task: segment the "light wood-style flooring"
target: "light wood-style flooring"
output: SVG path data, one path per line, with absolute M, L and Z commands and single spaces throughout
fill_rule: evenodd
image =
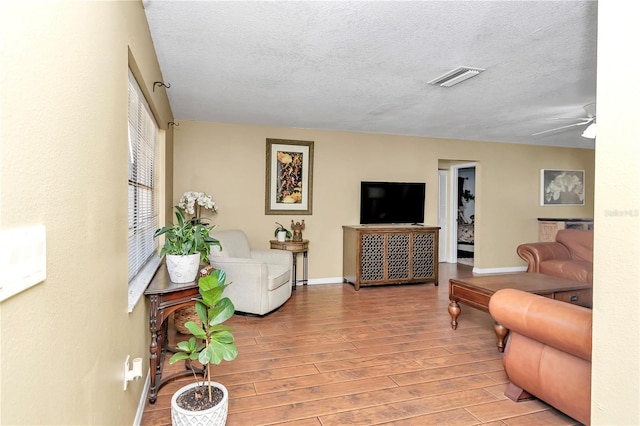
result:
M 472 275 L 469 266 L 442 263 L 440 267 L 439 287 L 429 284 L 365 287 L 357 291 L 350 284 L 337 284 L 298 286 L 289 301 L 277 311 L 264 317 L 235 316 L 230 320 L 239 350 L 238 359 L 213 367 L 213 379 L 227 386 L 230 396 L 228 426 L 274 425 L 301 426 L 363 425 L 574 425 L 578 423 L 538 400 L 514 403 L 503 395 L 507 383 L 489 315 L 463 305 L 457 331 L 451 330 L 448 310 L 448 279 L 455 276 Z M 141 422 L 142 426 L 171 424 L 170 401 L 173 392 L 194 379 L 187 377 L 168 383 L 161 389 L 156 403 L 151 405 L 147 402 Z M 165 374 L 185 367 L 166 363 Z

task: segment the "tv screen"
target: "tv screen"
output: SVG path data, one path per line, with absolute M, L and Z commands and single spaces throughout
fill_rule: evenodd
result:
M 360 224 L 416 224 L 424 222 L 425 193 L 426 183 L 392 182 L 363 182 L 361 184 Z

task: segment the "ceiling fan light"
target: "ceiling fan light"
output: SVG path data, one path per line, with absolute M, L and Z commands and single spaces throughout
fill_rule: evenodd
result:
M 589 125 L 584 131 L 581 136 L 587 138 L 591 139 L 595 139 L 596 135 L 596 123 L 594 122 Z

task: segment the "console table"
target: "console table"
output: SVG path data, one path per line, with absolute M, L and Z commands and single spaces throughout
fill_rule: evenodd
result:
M 179 284 L 170 281 L 164 262 L 154 276 L 148 287 L 144 293 L 150 302 L 149 313 L 149 327 L 151 336 L 150 351 L 150 379 L 149 402 L 153 404 L 156 400 L 159 388 L 172 379 L 183 376 L 193 374 L 188 368 L 184 371 L 172 374 L 162 379 L 163 362 L 168 346 L 167 332 L 168 328 L 168 319 L 171 313 L 182 307 L 195 305 L 193 300 L 199 293 L 198 282 L 194 281 L 189 283 Z
M 593 219 L 589 218 L 538 218 L 538 238 L 540 242 L 554 242 L 558 230 L 567 229 L 593 230 Z
M 438 286 L 438 241 L 439 227 L 412 225 L 358 225 L 354 226 L 343 226 L 343 281 L 353 283 L 356 290 L 363 286 L 428 282 L 433 282 Z
M 301 280 L 303 285 L 307 285 L 308 281 L 308 252 L 309 240 L 295 241 L 291 240 L 287 240 L 283 242 L 275 240 L 270 240 L 270 249 L 276 249 L 290 251 L 293 257 L 293 271 L 292 288 L 296 290 L 297 282 L 297 255 L 302 252 L 303 256 L 303 280 Z

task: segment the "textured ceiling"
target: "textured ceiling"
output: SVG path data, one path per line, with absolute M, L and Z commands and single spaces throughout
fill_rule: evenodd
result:
M 597 1 L 260 1 L 143 1 L 164 81 L 172 85 L 167 91 L 175 119 L 308 128 L 573 147 L 594 148 L 594 140 L 580 137 L 585 126 L 577 126 L 532 137 L 532 133 L 579 122 L 586 114 L 582 106 L 596 101 L 596 69 Z M 478 76 L 448 89 L 426 83 L 460 65 L 487 69 Z

